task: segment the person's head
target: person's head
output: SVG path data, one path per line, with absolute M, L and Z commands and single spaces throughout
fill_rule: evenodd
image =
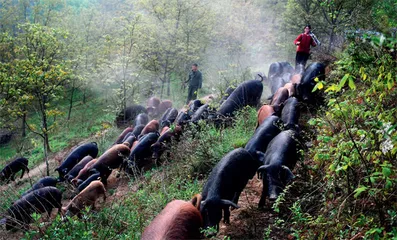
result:
M 193 65 L 192 63 L 192 71 L 197 71 L 198 68 L 198 64 L 194 63 Z
M 304 33 L 308 34 L 311 30 L 311 26 L 310 25 L 306 25 L 304 29 Z

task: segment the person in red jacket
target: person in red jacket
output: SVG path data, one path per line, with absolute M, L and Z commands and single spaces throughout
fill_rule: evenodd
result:
M 316 46 L 316 42 L 313 39 L 310 34 L 311 27 L 310 25 L 306 25 L 304 29 L 304 33 L 301 34 L 295 39 L 294 44 L 297 45 L 296 60 L 296 68 L 299 64 L 303 65 L 304 68 L 305 66 L 310 54 L 310 46 Z

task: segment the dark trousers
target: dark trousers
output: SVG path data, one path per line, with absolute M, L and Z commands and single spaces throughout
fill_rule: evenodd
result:
M 296 55 L 296 62 L 295 69 L 297 69 L 297 67 L 299 64 L 303 65 L 304 68 L 306 65 L 306 63 L 310 55 L 309 53 L 299 52 L 297 52 Z
M 198 86 L 189 86 L 188 91 L 188 95 L 186 103 L 187 105 L 191 100 L 195 100 L 197 97 Z

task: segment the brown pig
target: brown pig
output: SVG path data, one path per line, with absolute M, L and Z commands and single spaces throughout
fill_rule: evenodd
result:
M 200 239 L 200 228 L 203 224 L 203 220 L 199 210 L 200 207 L 201 195 L 198 194 L 189 202 L 181 200 L 174 200 L 167 204 L 165 208 L 156 217 L 145 230 L 142 235 L 142 240 L 149 240 L 188 239 Z
M 71 180 L 71 182 L 74 186 L 78 186 L 78 185 L 89 177 L 89 172 L 94 164 L 96 163 L 98 159 L 93 159 L 85 165 L 83 169 L 81 169 L 76 177 Z
M 270 105 L 275 106 L 280 106 L 288 99 L 289 95 L 288 89 L 284 87 L 282 87 L 278 89 L 274 95 L 270 103 Z
M 125 143 L 123 144 L 118 144 L 113 146 L 104 153 L 99 157 L 97 162 L 93 165 L 90 171 L 90 174 L 100 173 L 100 175 L 102 183 L 106 184 L 107 183 L 107 179 L 110 173 L 111 173 L 110 169 L 115 169 L 121 167 L 125 159 L 129 156 L 130 152 L 130 148 L 129 143 Z
M 285 87 L 288 91 L 289 95 L 289 97 L 295 96 L 296 92 L 295 90 L 296 88 L 296 84 L 294 83 L 287 83 L 284 85 L 284 89 Z
M 157 120 L 153 120 L 149 122 L 143 129 L 140 135 L 141 136 L 145 135 L 146 134 L 151 132 L 155 132 L 158 131 L 159 127 L 159 122 Z
M 92 206 L 92 209 L 95 209 L 95 204 L 98 198 L 102 196 L 103 196 L 103 200 L 106 201 L 106 190 L 103 183 L 98 180 L 96 180 L 91 182 L 88 186 L 72 199 L 66 207 L 62 207 L 62 212 L 67 215 L 70 213 L 74 215 L 79 214 L 82 209 L 87 206 Z
M 257 119 L 257 128 L 261 125 L 264 120 L 270 116 L 275 114 L 275 112 L 273 106 L 268 105 L 264 105 L 258 110 Z

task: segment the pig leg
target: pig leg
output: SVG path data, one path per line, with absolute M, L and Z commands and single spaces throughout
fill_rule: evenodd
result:
M 240 195 L 242 191 L 238 191 L 236 192 L 235 193 L 235 194 L 232 200 L 237 206 L 238 202 Z M 233 210 L 236 208 L 232 207 L 230 208 Z
M 223 208 L 224 212 L 224 223 L 226 224 L 230 224 L 230 215 L 229 206 L 227 206 Z
M 267 188 L 264 182 L 263 184 L 263 188 L 260 200 L 258 204 L 258 207 L 261 208 L 265 205 L 266 196 Z
M 20 179 L 22 179 L 25 172 L 25 168 L 22 168 L 22 173 Z

